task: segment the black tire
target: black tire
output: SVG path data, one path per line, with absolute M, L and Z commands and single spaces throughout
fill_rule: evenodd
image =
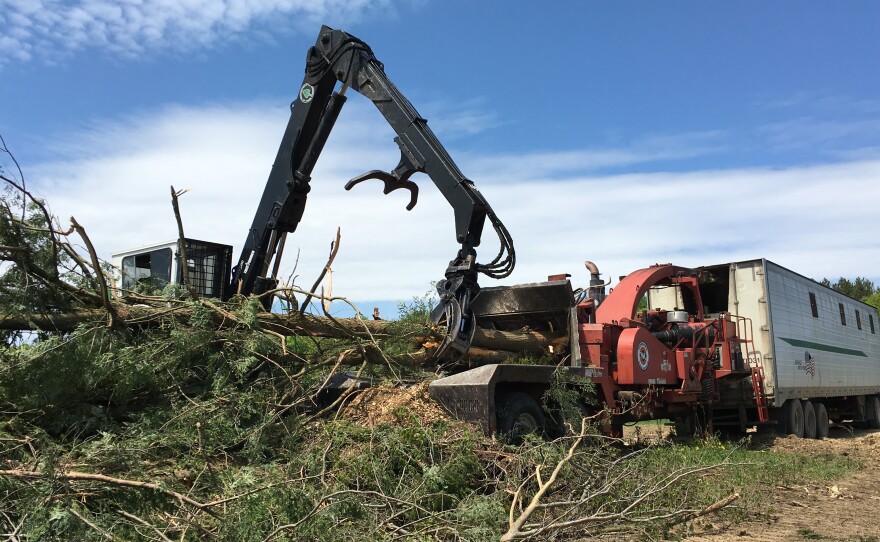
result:
M 543 436 L 546 428 L 546 419 L 542 408 L 532 396 L 521 392 L 511 392 L 501 396 L 496 404 L 497 422 L 497 430 L 498 434 L 512 441 L 518 441 L 528 434 Z
M 784 409 L 785 421 L 785 429 L 787 434 L 803 438 L 804 432 L 804 415 L 801 401 L 797 399 L 791 399 L 785 403 Z
M 787 405 L 783 405 L 782 407 L 770 409 L 771 419 L 776 422 L 776 432 L 781 435 L 788 435 Z
M 740 429 L 739 425 L 713 425 L 713 429 L 716 436 L 721 439 L 731 441 L 737 441 L 744 437 Z
M 814 403 L 815 414 L 816 418 L 816 438 L 821 439 L 828 438 L 829 434 L 829 428 L 830 424 L 826 407 L 823 403 Z
M 803 438 L 813 439 L 816 438 L 817 432 L 817 419 L 815 409 L 812 402 L 808 400 L 804 400 L 802 406 L 804 423 Z
M 566 436 L 574 436 L 580 434 L 582 419 L 592 416 L 590 411 L 583 402 L 578 401 L 577 405 L 573 405 L 564 410 L 557 406 L 555 408 L 549 406 L 542 410 L 546 421 L 545 434 L 548 438 L 558 438 Z
M 675 417 L 673 421 L 675 434 L 677 437 L 690 438 L 695 435 L 694 415 L 689 413 L 687 414 Z
M 865 408 L 866 412 L 866 419 L 868 427 L 872 429 L 880 429 L 880 398 L 874 396 L 866 398 Z
M 702 438 L 708 437 L 713 434 L 713 410 L 711 405 L 701 404 L 697 403 L 694 407 L 693 411 L 694 427 L 694 436 Z

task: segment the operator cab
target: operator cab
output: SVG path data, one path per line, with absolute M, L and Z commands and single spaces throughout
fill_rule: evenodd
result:
M 124 296 L 133 290 L 149 289 L 159 291 L 169 284 L 178 284 L 183 286 L 183 273 L 177 239 L 165 242 L 141 247 L 112 254 L 111 261 L 113 268 L 115 285 L 120 296 Z M 229 280 L 231 266 L 232 246 L 185 238 L 188 272 L 194 288 L 199 296 L 209 298 L 220 298 Z

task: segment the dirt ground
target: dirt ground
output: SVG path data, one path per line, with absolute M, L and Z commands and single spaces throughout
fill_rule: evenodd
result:
M 722 524 L 709 518 L 696 527 L 703 532 L 689 536 L 684 540 L 691 542 L 749 541 L 766 542 L 820 540 L 838 542 L 880 542 L 880 431 L 858 430 L 853 431 L 843 428 L 832 428 L 829 440 L 809 440 L 786 436 L 766 436 L 770 449 L 805 454 L 833 454 L 856 459 L 862 467 L 850 471 L 840 479 L 824 483 L 814 483 L 803 486 L 777 486 L 769 497 L 770 507 L 766 517 L 738 524 Z

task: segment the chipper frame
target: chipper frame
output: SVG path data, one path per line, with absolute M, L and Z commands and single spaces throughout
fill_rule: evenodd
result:
M 526 328 L 541 331 L 566 330 L 570 344 L 566 352 L 548 352 L 539 365 L 487 365 L 435 380 L 428 391 L 454 415 L 480 423 L 487 433 L 502 432 L 516 424 L 519 416 L 523 425 L 547 428 L 554 423 L 553 416 L 536 405 L 541 404 L 555 374 L 570 382 L 592 382 L 596 397 L 584 398 L 584 410 L 605 411 L 608 432 L 616 432 L 623 421 L 645 417 L 695 418 L 694 414 L 711 412 L 717 378 L 743 378 L 751 374 L 745 366 L 737 319 L 728 313 L 704 315 L 698 272 L 668 264 L 641 269 L 623 278 L 607 296 L 595 266 L 591 265 L 591 287 L 573 292 L 565 275 L 553 277 L 548 282 L 510 287 L 484 288 L 472 304 L 478 327 L 510 330 Z M 711 418 L 705 415 L 695 419 L 707 424 Z M 648 305 L 638 308 L 644 298 Z

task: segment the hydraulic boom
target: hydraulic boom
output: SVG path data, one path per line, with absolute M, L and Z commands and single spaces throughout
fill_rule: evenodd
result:
M 469 347 L 475 325 L 470 308 L 471 301 L 479 290 L 477 275 L 482 273 L 493 278 L 503 278 L 511 274 L 515 264 L 515 253 L 511 237 L 473 182 L 465 177 L 417 111 L 389 79 L 368 45 L 347 33 L 323 25 L 316 43 L 308 52 L 304 79 L 296 99 L 291 105 L 291 115 L 259 206 L 239 259 L 233 270 L 225 296 L 262 294 L 276 287 L 278 268 L 286 234 L 295 231 L 302 217 L 310 189 L 311 173 L 346 100 L 345 92 L 350 88 L 371 100 L 397 134 L 395 140 L 401 152 L 400 161 L 392 171 L 371 170 L 350 180 L 345 186 L 346 190 L 368 179 L 378 179 L 384 183 L 384 194 L 402 188 L 410 191 L 409 211 L 417 204 L 418 186 L 409 178 L 416 172 L 426 173 L 454 209 L 456 241 L 460 247 L 437 286 L 440 302 L 432 317 L 436 323 L 446 323 L 447 335 L 436 353 L 439 357 L 450 348 L 464 353 Z M 499 237 L 500 248 L 494 259 L 486 264 L 476 263 L 476 249 L 479 245 L 484 224 L 487 217 Z M 264 304 L 269 307 L 272 296 L 264 296 Z

